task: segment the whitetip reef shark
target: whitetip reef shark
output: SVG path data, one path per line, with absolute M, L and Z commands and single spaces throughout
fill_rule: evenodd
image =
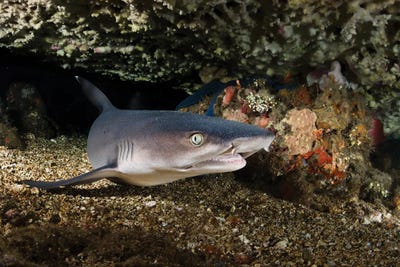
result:
M 190 113 L 175 111 L 123 110 L 114 107 L 102 91 L 84 78 L 75 76 L 89 100 L 102 112 L 91 126 L 87 141 L 87 150 L 89 159 L 94 169 L 89 172 L 70 179 L 53 181 L 40 181 L 26 180 L 22 182 L 28 185 L 43 189 L 53 189 L 61 187 L 90 183 L 106 178 L 118 183 L 124 183 L 142 186 L 153 186 L 172 182 L 176 180 L 205 174 L 229 172 L 241 169 L 245 166 L 247 157 L 262 149 L 267 151 L 275 135 L 270 131 L 256 126 L 223 119 Z

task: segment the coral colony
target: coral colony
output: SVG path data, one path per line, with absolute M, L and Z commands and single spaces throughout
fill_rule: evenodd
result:
M 215 115 L 226 119 L 239 121 L 273 129 L 276 133 L 276 138 L 272 147 L 273 152 L 268 163 L 276 175 L 288 175 L 299 171 L 305 175 L 321 179 L 329 184 L 338 184 L 348 177 L 350 166 L 356 166 L 360 170 L 368 170 L 369 156 L 376 146 L 384 140 L 383 127 L 377 119 L 373 117 L 359 87 L 354 84 L 349 83 L 342 73 L 340 62 L 334 61 L 329 68 L 318 68 L 307 76 L 307 85 L 302 84 L 295 86 L 282 86 L 278 90 L 264 79 L 257 79 L 252 83 L 242 87 L 239 79 L 235 85 L 226 86 L 219 96 L 214 106 Z M 373 179 L 364 187 L 384 197 L 388 196 L 388 185 Z M 209 98 L 205 98 L 192 110 L 207 109 Z

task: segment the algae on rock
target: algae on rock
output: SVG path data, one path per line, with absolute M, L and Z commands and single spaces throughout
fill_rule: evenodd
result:
M 283 73 L 289 70 L 296 73 L 306 66 L 314 66 L 337 59 L 347 62 L 362 84 L 372 86 L 377 83 L 382 85 L 399 87 L 400 74 L 399 65 L 399 21 L 397 11 L 400 7 L 399 2 L 390 0 L 380 1 L 290 1 L 286 2 L 253 0 L 177 1 L 164 0 L 148 2 L 133 0 L 95 0 L 86 2 L 76 1 L 37 0 L 22 1 L 10 0 L 0 3 L 0 47 L 11 49 L 14 53 L 30 51 L 68 68 L 80 67 L 108 75 L 116 75 L 125 80 L 165 81 L 199 72 L 210 63 L 215 66 L 230 67 L 231 72 L 245 74 Z M 383 64 L 372 64 L 377 58 Z

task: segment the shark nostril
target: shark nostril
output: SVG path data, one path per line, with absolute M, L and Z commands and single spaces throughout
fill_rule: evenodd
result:
M 228 148 L 221 152 L 223 153 L 220 154 L 232 154 L 232 155 L 236 153 L 236 147 L 232 144 L 230 144 Z

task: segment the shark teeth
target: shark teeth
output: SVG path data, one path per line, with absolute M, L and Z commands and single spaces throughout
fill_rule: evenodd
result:
M 244 160 L 242 156 L 239 154 L 234 153 L 230 154 L 223 154 L 216 157 L 210 160 L 210 161 L 227 162 L 231 163 L 236 161 L 241 162 Z

